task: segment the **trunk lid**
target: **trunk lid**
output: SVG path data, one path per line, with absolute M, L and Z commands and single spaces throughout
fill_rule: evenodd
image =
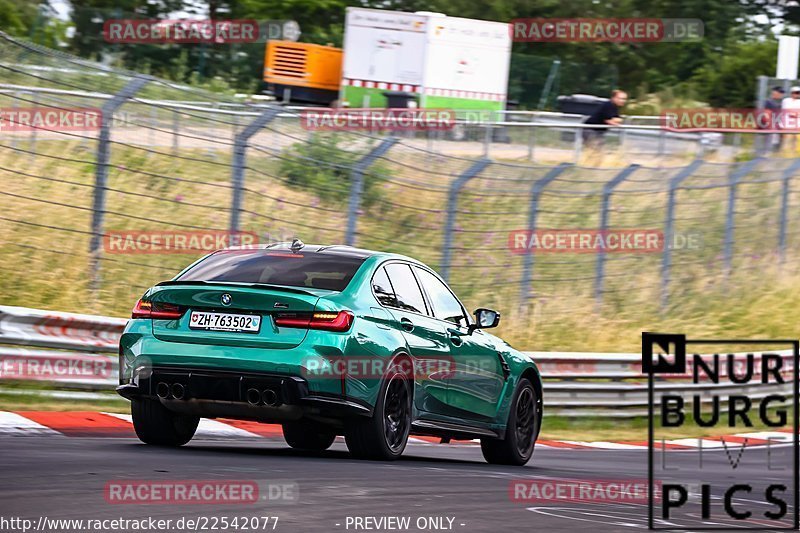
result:
M 152 288 L 147 297 L 154 305 L 162 303 L 180 306 L 183 313 L 179 319 L 153 319 L 153 334 L 158 339 L 171 342 L 207 344 L 276 349 L 289 349 L 297 346 L 305 339 L 308 329 L 295 327 L 279 327 L 275 325 L 274 315 L 284 313 L 311 313 L 320 297 L 331 292 L 323 289 L 303 288 L 227 282 L 221 283 L 194 281 L 183 282 L 172 281 L 162 283 Z M 258 332 L 207 330 L 192 324 L 192 312 L 220 313 L 245 316 L 258 323 Z

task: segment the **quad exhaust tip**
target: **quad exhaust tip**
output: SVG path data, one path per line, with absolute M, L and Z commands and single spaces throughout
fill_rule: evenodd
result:
M 245 396 L 247 403 L 253 406 L 265 405 L 271 407 L 276 407 L 280 405 L 280 400 L 277 392 L 272 389 L 265 389 L 262 391 L 255 388 L 251 388 L 246 391 Z M 187 391 L 185 386 L 181 383 L 176 382 L 171 384 L 164 382 L 158 382 L 156 386 L 156 395 L 161 399 L 171 399 L 182 400 L 187 399 Z
M 185 395 L 185 387 L 180 383 L 174 383 L 170 388 L 170 392 L 175 399 L 180 400 L 184 399 Z
M 186 388 L 182 383 L 175 383 L 171 384 L 164 382 L 159 382 L 156 386 L 156 395 L 162 399 L 171 399 L 182 400 L 187 398 Z
M 262 400 L 265 405 L 273 407 L 278 405 L 279 402 L 277 394 L 274 390 L 270 389 L 265 389 L 262 394 Z
M 259 405 L 261 401 L 261 392 L 254 388 L 249 388 L 246 393 L 246 399 L 249 404 L 255 406 Z
M 163 399 L 167 399 L 170 394 L 170 387 L 167 383 L 163 382 L 159 382 L 156 386 L 156 393 L 159 398 Z
M 275 407 L 280 405 L 279 397 L 276 391 L 272 389 L 267 389 L 260 391 L 255 388 L 251 388 L 246 391 L 246 399 L 249 405 L 256 406 L 265 405 L 271 407 Z

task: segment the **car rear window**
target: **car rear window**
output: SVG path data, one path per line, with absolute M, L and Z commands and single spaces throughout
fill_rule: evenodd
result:
M 211 255 L 182 274 L 176 281 L 205 281 L 251 283 L 259 283 L 343 291 L 366 258 L 314 252 L 306 253 L 297 253 L 262 250 L 224 250 Z

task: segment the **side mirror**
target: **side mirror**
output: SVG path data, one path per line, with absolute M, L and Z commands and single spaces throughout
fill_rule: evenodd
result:
M 474 311 L 474 313 L 476 320 L 476 328 L 480 329 L 495 328 L 499 323 L 500 317 L 500 313 L 494 310 L 483 308 L 479 308 Z

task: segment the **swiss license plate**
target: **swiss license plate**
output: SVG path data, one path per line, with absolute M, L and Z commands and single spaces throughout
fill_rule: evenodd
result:
M 261 318 L 259 315 L 250 315 L 212 312 L 192 311 L 190 317 L 190 321 L 189 328 L 196 329 L 214 331 L 227 331 L 251 333 L 256 333 L 260 330 Z

